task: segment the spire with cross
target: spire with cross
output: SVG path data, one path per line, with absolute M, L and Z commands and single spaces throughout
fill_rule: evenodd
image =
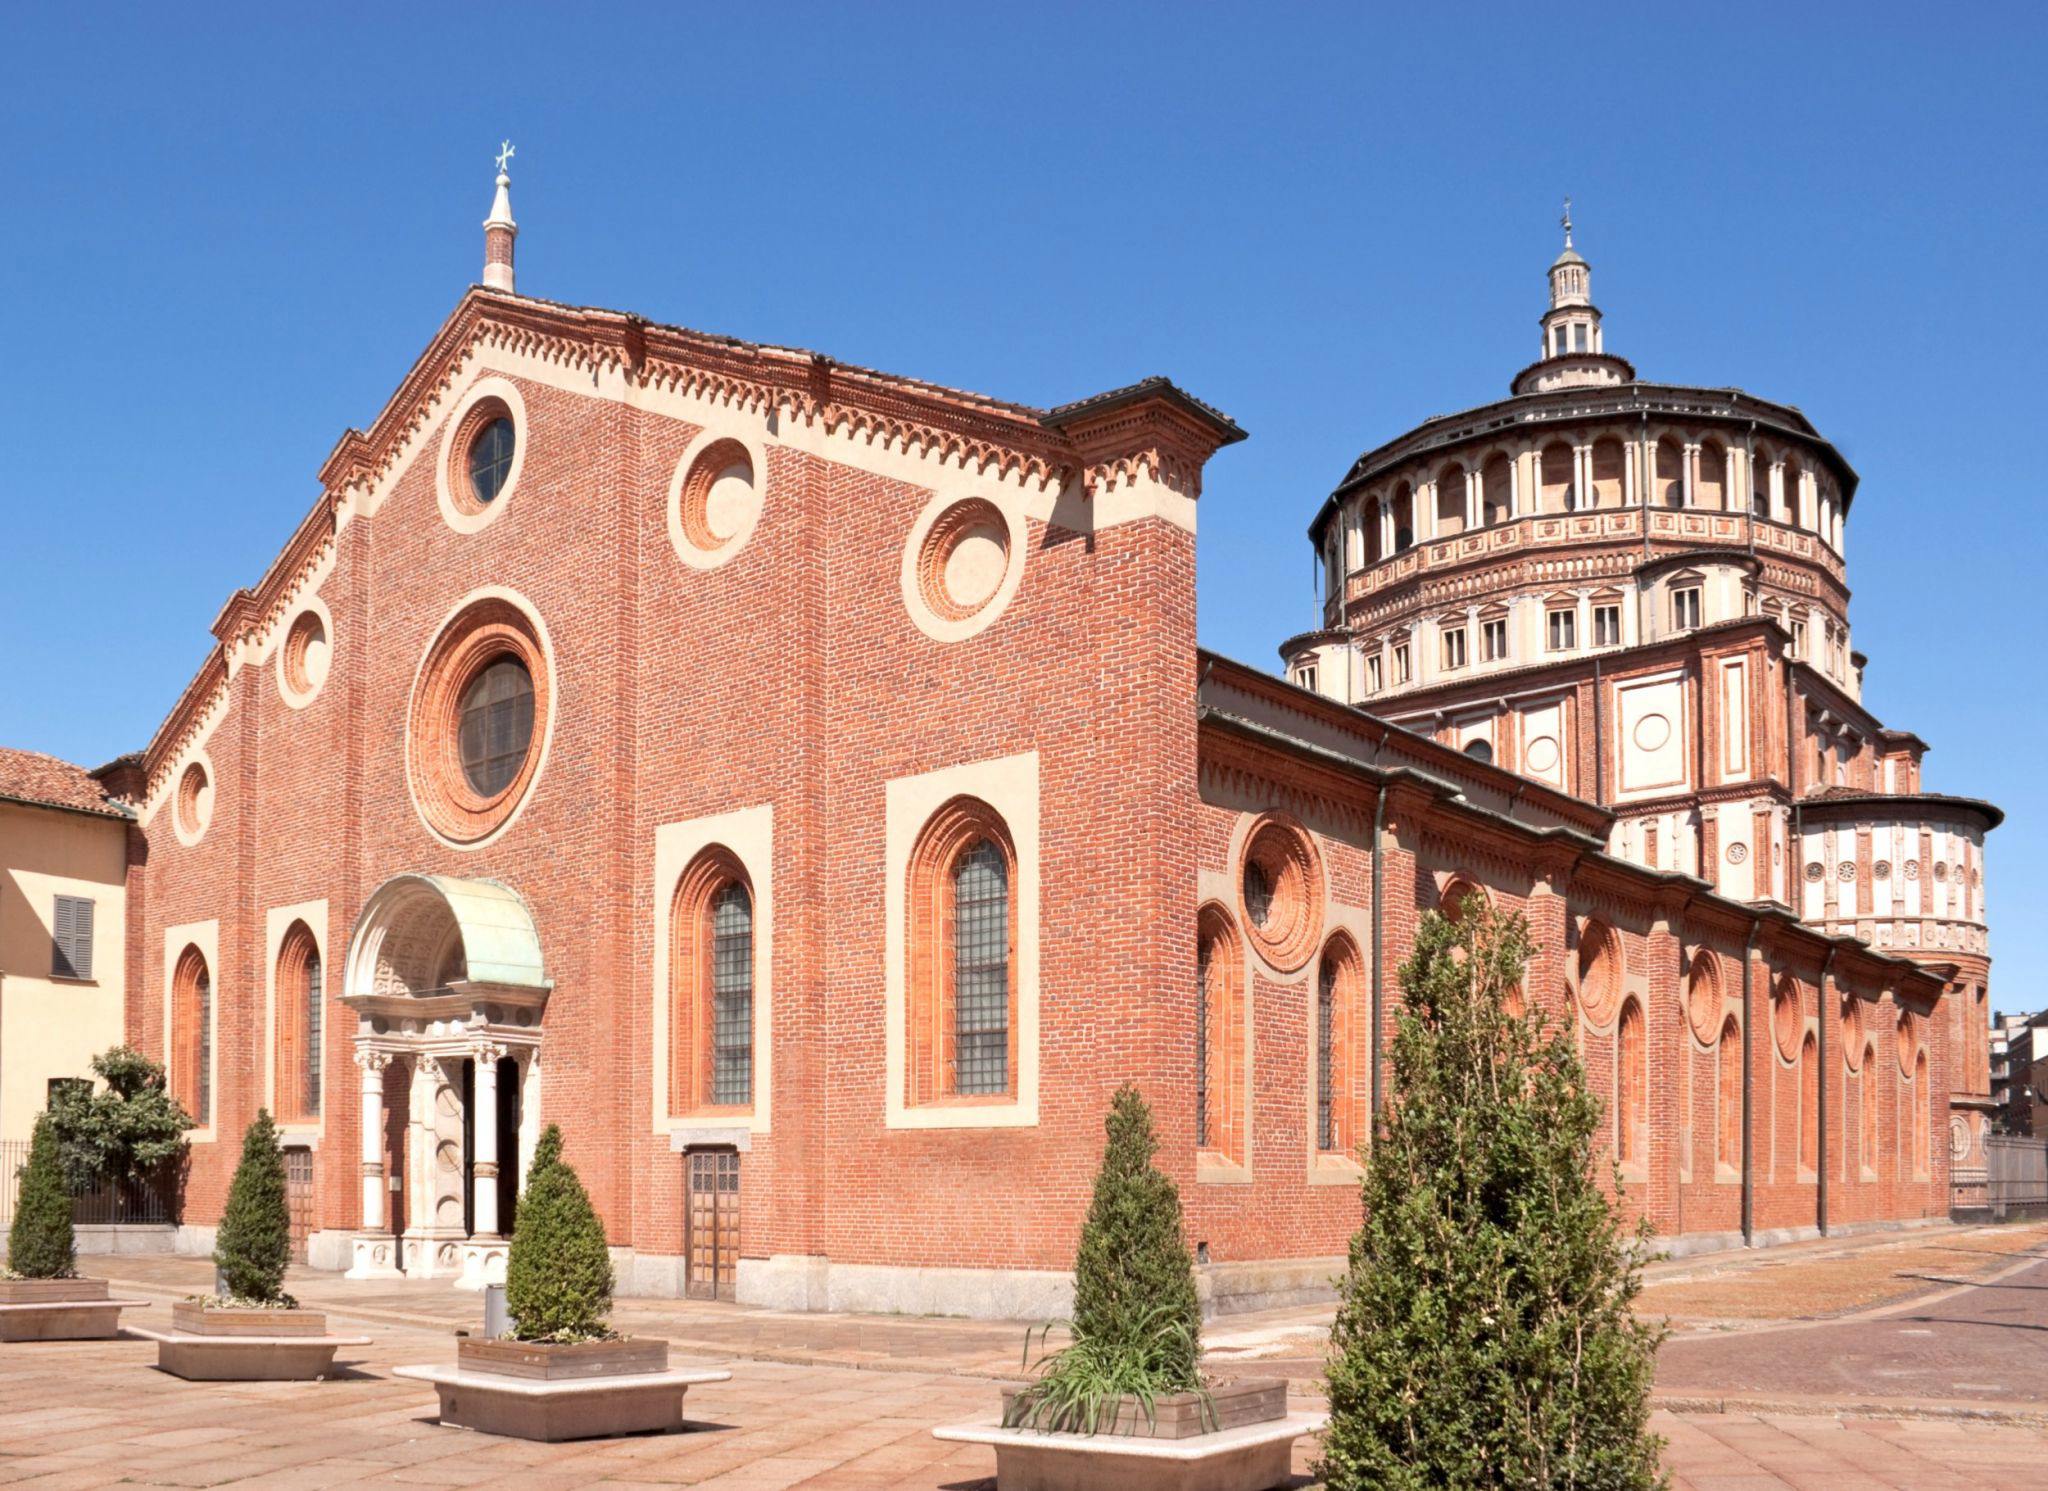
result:
M 490 216 L 485 220 L 486 250 L 483 283 L 486 287 L 512 293 L 514 289 L 513 251 L 517 230 L 510 205 L 508 165 L 516 153 L 510 139 L 502 142 L 496 157 L 496 189 Z
M 1563 209 L 1560 221 L 1564 234 L 1564 241 L 1566 249 L 1572 247 L 1571 198 L 1567 195 L 1563 200 Z

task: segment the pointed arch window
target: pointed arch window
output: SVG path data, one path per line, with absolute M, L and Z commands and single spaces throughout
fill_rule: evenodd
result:
M 671 916 L 670 1097 L 672 1111 L 680 1114 L 704 1112 L 744 1113 L 752 1109 L 754 1063 L 754 903 L 752 887 L 737 857 L 720 845 L 701 851 L 678 882 Z
M 1362 1023 L 1360 1008 L 1363 979 L 1358 951 L 1348 936 L 1339 935 L 1325 949 L 1319 964 L 1315 1013 L 1315 1131 L 1317 1152 L 1328 1154 L 1356 1154 L 1363 1137 L 1357 1061 L 1358 1033 Z
M 1930 1149 L 1930 1125 L 1927 1084 L 1928 1066 L 1926 1054 L 1922 1050 L 1915 1059 L 1910 1096 L 1913 1108 L 1910 1127 L 1915 1178 L 1924 1179 L 1929 1175 Z
M 1881 1130 L 1877 1086 L 1877 1062 L 1873 1045 L 1866 1044 L 1861 1061 L 1862 1108 L 1860 1165 L 1867 1178 L 1877 1177 Z
M 1647 1109 L 1647 1044 L 1643 1008 L 1633 997 L 1624 1002 L 1617 1027 L 1616 1048 L 1616 1158 L 1622 1166 L 1638 1169 L 1647 1163 L 1649 1132 Z
M 1196 1057 L 1195 1130 L 1198 1153 L 1234 1163 L 1243 1157 L 1243 955 L 1237 932 L 1227 911 L 1213 903 L 1204 907 L 1198 917 L 1197 976 L 1195 1031 Z
M 171 1083 L 173 1094 L 202 1128 L 212 1125 L 212 1099 L 213 993 L 207 960 L 196 946 L 188 945 L 177 960 L 172 985 L 173 1012 L 172 1017 Z
M 1729 1169 L 1739 1167 L 1741 1160 L 1742 1128 L 1742 1056 L 1740 1028 L 1734 1016 L 1730 1015 L 1721 1027 L 1718 1054 L 1718 1088 L 1717 1165 Z
M 1799 1165 L 1807 1172 L 1816 1172 L 1819 1162 L 1818 1123 L 1819 1098 L 1818 1087 L 1820 1074 L 1816 1038 L 1809 1032 L 1802 1041 L 1799 1060 L 1800 1124 Z
M 911 1103 L 986 1101 L 1011 1097 L 1016 1093 L 1017 1021 L 1016 946 L 1017 942 L 1016 857 L 1010 833 L 999 814 L 979 800 L 962 797 L 944 806 L 928 823 L 910 860 L 908 948 L 910 952 L 908 1099 Z
M 275 975 L 274 1042 L 274 1103 L 281 1122 L 312 1122 L 321 1116 L 324 974 L 319 947 L 305 921 L 293 921 L 281 942 Z

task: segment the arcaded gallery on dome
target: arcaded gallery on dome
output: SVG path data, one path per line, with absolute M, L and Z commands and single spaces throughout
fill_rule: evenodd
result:
M 1283 677 L 1197 647 L 1195 541 L 1205 462 L 1244 430 L 1163 378 L 1042 409 L 516 291 L 509 182 L 500 172 L 483 271 L 365 430 L 347 430 L 320 466 L 321 496 L 267 571 L 212 619 L 214 646 L 145 751 L 94 776 L 130 810 L 125 1022 L 196 1117 L 180 1245 L 207 1248 L 246 1123 L 264 1106 L 283 1124 L 302 1256 L 360 1278 L 500 1279 L 522 1171 L 544 1122 L 560 1122 L 633 1292 L 725 1297 L 775 1306 L 1025 1316 L 1060 1312 L 1111 1091 L 1134 1079 L 1150 1098 L 1214 1309 L 1324 1290 L 1351 1233 L 1404 960 L 1422 915 L 1475 893 L 1527 916 L 1537 947 L 1527 997 L 1575 1030 L 1606 1109 L 1625 1204 L 1676 1246 L 1702 1249 L 1943 1216 L 1977 1158 L 1988 1099 L 1984 849 L 1997 809 L 1922 788 L 1922 741 L 1865 711 L 1842 553 L 1858 477 L 1797 409 L 1736 391 L 1646 382 L 1606 345 L 1586 262 L 1570 247 L 1552 268 L 1539 349 L 1506 397 L 1379 443 L 1302 509 L 1327 579 L 1317 628 L 1282 645 Z

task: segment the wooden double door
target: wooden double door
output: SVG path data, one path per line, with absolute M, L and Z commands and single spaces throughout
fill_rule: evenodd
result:
M 740 1155 L 733 1149 L 692 1149 L 685 1153 L 686 1296 L 693 1299 L 734 1299 L 740 1232 Z

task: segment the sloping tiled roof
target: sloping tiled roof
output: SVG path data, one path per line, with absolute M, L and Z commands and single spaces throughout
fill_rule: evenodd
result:
M 98 782 L 84 768 L 40 752 L 0 747 L 0 799 L 116 818 L 128 816 L 122 808 L 108 799 Z

